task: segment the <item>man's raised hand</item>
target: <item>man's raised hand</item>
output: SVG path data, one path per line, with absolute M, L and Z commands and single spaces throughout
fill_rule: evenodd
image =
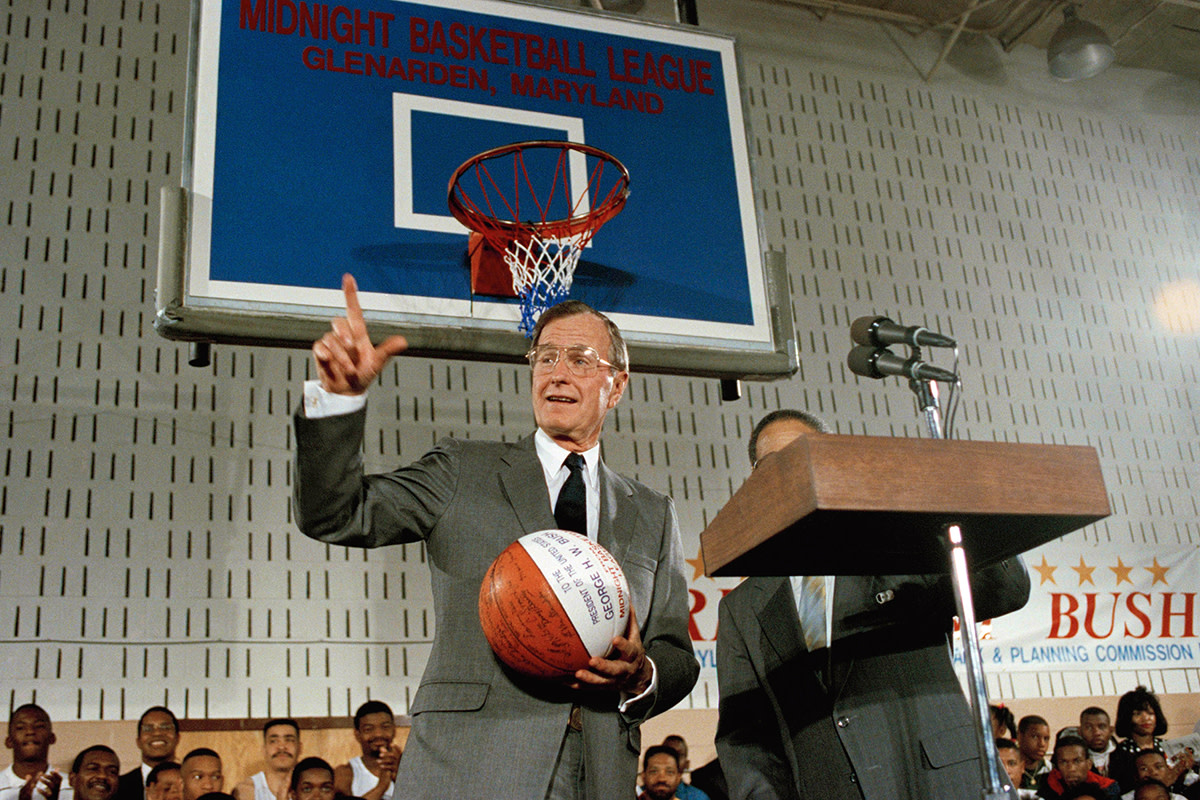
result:
M 334 394 L 356 395 L 364 393 L 390 359 L 408 348 L 404 336 L 391 336 L 375 347 L 370 340 L 357 296 L 357 286 L 353 276 L 347 273 L 343 277 L 342 287 L 345 296 L 346 316 L 333 319 L 331 330 L 313 344 L 312 350 L 322 388 Z

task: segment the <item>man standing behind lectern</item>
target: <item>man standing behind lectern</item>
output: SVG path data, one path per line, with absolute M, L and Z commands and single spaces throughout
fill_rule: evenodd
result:
M 720 711 L 716 745 L 732 798 L 789 798 L 795 800 L 968 800 L 981 797 L 983 789 L 973 719 L 951 665 L 946 639 L 955 611 L 951 578 L 947 575 L 905 576 L 837 576 L 750 577 L 729 594 L 720 603 L 717 648 Z M 971 578 L 978 617 L 986 619 L 1019 609 L 1028 600 L 1030 585 L 1027 570 L 1018 557 L 975 572 Z M 755 426 L 748 449 L 752 466 L 802 436 L 829 433 L 826 423 L 804 411 L 780 410 L 767 415 Z
M 606 414 L 619 402 L 629 379 L 627 349 L 615 324 L 578 300 L 560 303 L 540 315 L 529 353 L 535 433 L 513 443 L 445 439 L 415 463 L 383 474 L 363 476 L 364 393 L 389 358 L 407 347 L 403 337 L 392 337 L 377 347 L 369 340 L 352 277 L 344 277 L 347 316 L 313 346 L 321 386 L 306 385 L 304 410 L 295 419 L 297 438 L 295 500 L 298 524 L 304 533 L 325 542 L 364 547 L 423 540 L 431 572 L 436 632 L 429 659 L 410 707 L 413 723 L 396 780 L 396 794 L 406 800 L 447 797 L 597 800 L 632 796 L 640 747 L 640 722 L 680 701 L 693 687 L 699 670 L 687 635 L 688 601 L 676 515 L 670 499 L 608 469 L 600 457 L 599 441 Z M 505 547 L 525 533 L 557 527 L 576 530 L 607 548 L 621 565 L 631 590 L 633 611 L 626 636 L 616 637 L 609 658 L 594 658 L 566 684 L 529 681 L 504 669 L 487 644 L 478 617 L 479 586 L 490 563 Z

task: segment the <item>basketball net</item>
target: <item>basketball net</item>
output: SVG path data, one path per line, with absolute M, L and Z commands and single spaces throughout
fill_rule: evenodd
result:
M 521 307 L 520 332 L 530 336 L 541 313 L 567 297 L 573 281 L 574 272 L 583 250 L 595 231 L 589 230 L 574 235 L 555 238 L 546 238 L 535 236 L 524 242 L 512 239 L 504 251 L 504 260 L 511 271 L 513 289 L 519 298 Z

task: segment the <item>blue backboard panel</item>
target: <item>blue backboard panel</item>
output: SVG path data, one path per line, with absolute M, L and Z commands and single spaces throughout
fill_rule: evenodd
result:
M 457 166 L 483 150 L 530 139 L 570 140 L 605 150 L 624 163 L 632 179 L 626 208 L 599 231 L 579 261 L 571 294 L 615 318 L 645 367 L 701 374 L 787 375 L 794 367 L 789 320 L 774 319 L 781 305 L 760 243 L 733 40 L 685 26 L 649 25 L 618 16 L 490 0 L 357 0 L 337 5 L 285 0 L 214 0 L 200 3 L 188 131 L 191 162 L 182 212 L 164 212 L 164 259 L 158 328 L 168 337 L 300 344 L 341 308 L 340 275 L 355 274 L 364 308 L 377 331 L 403 331 L 418 350 L 487 358 L 515 357 L 524 346 L 513 334 L 521 315 L 516 300 L 471 294 L 466 229 L 450 215 L 446 201 L 448 181 Z M 739 355 L 753 356 L 751 368 L 725 368 Z M 169 245 L 180 230 L 178 254 Z M 465 331 L 449 338 L 441 329 Z

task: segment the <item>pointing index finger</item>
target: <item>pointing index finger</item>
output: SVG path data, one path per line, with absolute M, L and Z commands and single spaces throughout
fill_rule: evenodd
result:
M 345 298 L 347 318 L 354 332 L 365 330 L 365 323 L 357 294 L 357 285 L 354 278 L 350 273 L 343 274 L 342 286 Z

